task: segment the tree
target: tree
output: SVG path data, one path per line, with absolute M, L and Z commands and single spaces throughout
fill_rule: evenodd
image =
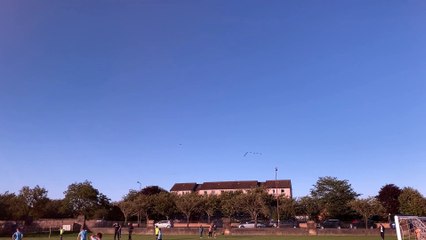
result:
M 347 180 L 339 180 L 334 177 L 320 177 L 312 190 L 311 188 L 311 196 L 318 201 L 323 217 L 347 218 L 350 214 L 351 210 L 348 203 L 356 198 L 359 194 L 353 191 L 351 186 Z
M 149 222 L 150 216 L 153 212 L 154 208 L 154 200 L 153 202 L 154 197 L 155 196 L 151 195 L 138 194 L 135 200 L 134 201 L 134 206 L 136 207 L 136 211 L 140 213 L 142 215 L 140 216 L 145 216 L 147 224 Z
M 106 218 L 113 207 L 110 202 L 110 199 L 105 195 L 101 193 L 99 193 L 98 196 L 97 206 L 94 211 L 93 217 L 97 219 L 104 219 Z
M 124 224 L 128 225 L 127 224 L 129 219 L 128 218 L 126 219 L 124 214 L 123 212 L 118 205 L 117 201 L 116 203 L 112 203 L 112 205 L 111 209 L 110 209 L 105 217 L 105 221 L 106 220 L 124 221 Z
M 313 198 L 309 196 L 305 196 L 297 200 L 296 205 L 296 210 L 297 214 L 309 216 L 308 217 L 310 220 L 317 221 L 320 213 L 320 208 L 317 201 Z
M 367 230 L 368 226 L 368 219 L 373 216 L 376 215 L 383 215 L 385 211 L 384 207 L 381 204 L 376 198 L 370 197 L 369 198 L 363 199 L 356 199 L 349 202 L 350 207 L 355 211 L 362 216 L 364 221 L 365 221 L 365 227 Z
M 17 197 L 14 193 L 9 193 L 8 191 L 4 192 L 6 193 L 0 194 L 0 220 L 6 220 L 17 219 L 14 215 L 13 206 L 15 206 Z
M 400 205 L 398 199 L 400 195 L 402 190 L 400 188 L 393 184 L 387 184 L 381 188 L 376 198 L 378 199 L 385 209 L 387 213 L 391 215 L 395 215 L 398 213 Z
M 116 203 L 116 206 L 118 206 L 122 212 L 124 216 L 124 222 L 127 223 L 128 219 L 131 215 L 135 214 L 136 212 L 133 202 L 129 200 L 123 200 Z M 138 225 L 139 223 L 139 218 L 138 220 Z
M 162 210 L 162 212 L 168 214 L 170 210 L 173 211 L 173 209 L 160 208 L 160 205 L 168 207 L 172 203 L 168 202 L 169 203 L 157 202 L 161 199 L 163 199 L 162 196 L 168 195 L 168 192 L 161 188 L 157 186 L 149 186 L 139 191 L 134 190 L 130 190 L 128 194 L 124 196 L 122 201 L 119 202 L 119 206 L 125 216 L 126 220 L 130 215 L 136 215 L 138 220 L 138 225 L 140 225 L 142 215 L 146 218 L 148 224 L 149 219 L 159 211 Z M 171 200 L 169 197 L 167 200 Z
M 296 217 L 295 216 L 296 202 L 294 199 L 283 196 L 281 196 L 279 200 L 279 209 L 280 217 L 283 217 L 284 219 L 288 219 Z
M 43 212 L 45 208 L 45 206 L 49 200 L 47 196 L 48 191 L 44 188 L 40 187 L 37 185 L 32 189 L 27 186 L 22 187 L 22 188 L 19 193 L 18 198 L 23 199 L 21 200 L 25 203 L 25 207 L 24 209 L 26 218 L 36 219 L 42 217 L 44 213 Z
M 204 202 L 203 206 L 208 218 L 208 223 L 212 222 L 211 221 L 211 217 L 219 210 L 220 206 L 220 201 L 218 196 L 216 195 L 204 195 L 203 197 L 204 201 L 202 202 Z
M 238 211 L 238 207 L 237 200 L 239 196 L 243 194 L 240 190 L 235 192 L 223 192 L 219 197 L 220 205 L 220 209 L 223 215 L 231 219 L 236 213 Z
M 135 191 L 137 190 L 130 190 L 128 194 L 124 196 L 122 201 L 119 202 L 119 206 L 123 213 L 126 219 L 131 216 L 133 215 L 137 216 L 138 227 L 141 223 L 141 213 L 138 207 L 137 206 L 136 200 L 137 196 L 142 193 Z
M 146 187 L 141 190 L 141 194 L 146 195 L 156 195 L 163 192 L 168 192 L 162 188 L 158 186 L 148 186 Z
M 174 197 L 175 196 L 167 192 L 161 192 L 156 195 L 155 194 L 154 200 L 155 204 L 154 206 L 154 210 L 159 214 L 166 217 L 167 220 L 177 211 L 176 208 Z
M 268 194 L 263 188 L 253 188 L 255 189 L 248 190 L 247 193 L 239 195 L 238 199 L 237 200 L 241 210 L 249 214 L 251 218 L 255 221 L 255 225 L 257 225 L 259 215 L 262 214 L 267 214 L 269 209 L 268 206 L 267 202 Z
M 426 215 L 426 201 L 424 197 L 417 190 L 410 187 L 406 187 L 404 188 L 403 188 L 401 193 L 399 196 L 400 210 L 400 214 L 421 216 Z
M 202 200 L 200 195 L 197 194 L 199 193 L 188 193 L 190 194 L 177 195 L 175 198 L 175 203 L 178 210 L 186 216 L 187 223 L 187 227 L 189 227 L 189 223 L 191 215 L 196 211 L 198 207 Z
M 43 216 L 41 217 L 46 218 L 58 219 L 61 218 L 71 218 L 73 215 L 71 211 L 66 212 L 67 209 L 65 209 L 61 206 L 63 206 L 63 200 L 61 199 L 57 199 L 59 200 L 50 200 L 46 203 Z
M 91 182 L 87 181 L 80 183 L 74 183 L 68 186 L 68 190 L 64 192 L 65 196 L 63 203 L 63 208 L 68 209 L 75 215 L 83 215 L 85 220 L 93 216 L 96 210 L 107 207 L 105 203 L 109 203 L 109 199 L 104 195 L 100 193 L 97 189 L 92 186 Z

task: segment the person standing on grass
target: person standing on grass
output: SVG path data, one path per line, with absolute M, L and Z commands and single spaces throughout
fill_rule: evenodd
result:
M 211 238 L 212 236 L 213 229 L 213 225 L 212 223 L 209 227 L 208 232 L 208 238 Z
M 60 227 L 59 234 L 60 232 L 60 240 L 63 240 L 63 235 L 64 231 L 63 227 Z
M 199 237 L 202 238 L 203 238 L 203 235 L 204 229 L 202 225 L 200 225 L 199 230 Z
M 161 228 L 158 228 L 158 231 L 157 240 L 162 240 L 162 232 Z
M 119 229 L 120 227 L 118 223 L 114 223 L 113 225 L 114 229 L 114 240 L 119 240 Z
M 21 240 L 23 239 L 23 235 L 20 231 L 19 227 L 17 227 L 16 231 L 12 236 L 12 240 Z
M 385 236 L 385 228 L 381 223 L 379 228 L 381 239 L 384 240 Z
M 87 231 L 83 226 L 81 230 L 78 234 L 77 239 L 78 240 L 86 240 L 87 238 Z
M 154 229 L 155 235 L 155 239 L 158 239 L 159 229 L 159 227 L 157 226 L 155 226 L 155 231 Z
M 118 225 L 118 240 L 120 240 L 121 239 L 122 227 L 119 223 Z
M 128 240 L 132 240 L 132 233 L 134 228 L 132 223 L 128 223 Z

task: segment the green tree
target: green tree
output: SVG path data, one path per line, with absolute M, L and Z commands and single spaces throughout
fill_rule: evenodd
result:
M 311 190 L 311 195 L 314 199 L 318 201 L 323 217 L 332 217 L 345 219 L 351 215 L 351 210 L 348 203 L 356 198 L 359 194 L 353 191 L 352 187 L 347 180 L 338 180 L 337 178 L 328 176 L 326 177 L 320 177 L 316 183 Z
M 22 199 L 22 200 L 25 204 L 25 206 L 24 211 L 27 218 L 36 219 L 37 219 L 43 216 L 45 208 L 45 206 L 49 200 L 47 196 L 48 191 L 44 188 L 40 187 L 38 185 L 31 189 L 30 187 L 26 186 L 22 187 L 22 188 L 19 192 L 18 198 Z
M 119 206 L 125 216 L 126 220 L 129 216 L 136 215 L 138 220 L 138 225 L 140 225 L 142 216 L 146 218 L 147 223 L 154 214 L 158 211 L 160 203 L 156 201 L 159 200 L 159 195 L 168 194 L 165 190 L 157 186 L 149 186 L 139 191 L 134 190 L 130 190 L 128 194 L 124 196 L 122 202 L 121 200 Z
M 0 220 L 7 220 L 18 219 L 14 213 L 14 207 L 16 204 L 17 196 L 13 193 L 9 193 L 8 191 L 4 192 L 6 193 L 0 194 Z
M 118 204 L 125 217 L 125 219 L 127 219 L 131 216 L 137 216 L 138 227 L 141 223 L 141 214 L 142 214 L 137 206 L 136 199 L 139 194 L 141 194 L 141 192 L 137 192 L 136 190 L 130 190 L 128 194 L 126 194 L 123 198 Z
M 220 201 L 218 196 L 216 195 L 205 195 L 203 196 L 204 202 L 203 206 L 208 218 L 208 223 L 212 222 L 211 221 L 211 217 L 220 209 Z
M 111 208 L 108 212 L 105 218 L 105 220 L 125 221 L 123 222 L 126 224 L 127 224 L 129 219 L 128 218 L 126 219 L 124 214 L 123 212 L 118 205 L 118 203 L 116 202 L 114 203 L 112 203 L 112 207 Z
M 192 214 L 196 212 L 198 208 L 202 201 L 201 196 L 197 193 L 188 193 L 190 194 L 176 195 L 175 199 L 175 203 L 178 210 L 186 216 L 187 226 L 188 228 L 189 226 L 190 218 Z
M 279 207 L 280 219 L 284 218 L 285 219 L 290 219 L 295 217 L 296 206 L 296 202 L 294 199 L 283 196 L 280 196 L 279 201 Z
M 136 214 L 137 210 L 136 212 L 133 202 L 129 200 L 122 200 L 115 204 L 120 208 L 120 209 L 124 216 L 124 220 L 126 224 L 128 222 L 128 218 L 133 215 Z M 140 223 L 138 218 L 138 224 Z
M 403 187 L 401 194 L 399 195 L 400 211 L 401 214 L 412 215 L 421 216 L 426 215 L 426 201 L 424 197 L 417 190 L 410 187 L 405 187 L 404 189 Z
M 85 220 L 92 217 L 96 211 L 102 208 L 108 207 L 110 206 L 105 206 L 110 200 L 104 195 L 100 193 L 97 189 L 92 186 L 91 182 L 87 181 L 80 183 L 74 183 L 68 186 L 68 190 L 64 192 L 65 196 L 63 203 L 63 208 L 68 209 L 75 215 L 83 215 Z
M 236 191 L 234 192 L 224 192 L 219 196 L 220 206 L 220 210 L 224 216 L 225 216 L 231 219 L 237 212 L 239 208 L 238 205 L 237 200 L 241 194 L 244 194 L 240 191 Z
M 385 211 L 384 207 L 381 204 L 377 199 L 373 197 L 368 197 L 370 198 L 360 199 L 356 199 L 349 202 L 350 207 L 355 211 L 362 216 L 365 223 L 365 227 L 367 230 L 368 226 L 368 219 L 373 216 L 376 215 L 383 215 Z
M 308 216 L 309 219 L 314 221 L 318 221 L 318 217 L 320 213 L 320 208 L 318 202 L 313 198 L 309 196 L 304 196 L 296 201 L 296 213 L 300 215 L 303 215 Z
M 156 195 L 155 194 L 154 202 L 155 200 L 154 210 L 159 214 L 166 217 L 167 220 L 177 211 L 174 198 L 174 195 L 167 192 L 161 192 Z
M 50 200 L 46 203 L 43 216 L 41 217 L 46 218 L 58 219 L 63 218 L 71 218 L 73 215 L 71 211 L 66 212 L 67 209 L 65 209 L 61 206 L 63 206 L 63 200 L 61 199 L 58 199 L 54 200 Z
M 240 207 L 242 211 L 248 213 L 253 220 L 255 221 L 255 225 L 257 225 L 259 215 L 262 214 L 268 214 L 269 210 L 269 207 L 267 203 L 267 200 L 269 196 L 265 190 L 266 189 L 258 187 L 260 188 L 256 188 L 249 190 L 244 194 L 239 195 L 237 201 L 237 202 Z
M 388 214 L 393 215 L 397 214 L 399 211 L 400 204 L 398 199 L 400 195 L 402 190 L 400 188 L 393 184 L 387 184 L 382 187 L 379 192 L 376 198 L 378 199 L 385 209 Z
M 93 218 L 98 219 L 106 219 L 113 206 L 110 202 L 110 199 L 105 195 L 101 193 L 99 193 L 98 196 L 97 206 L 94 211 Z
M 148 186 L 146 187 L 141 190 L 141 194 L 146 195 L 158 195 L 156 194 L 167 192 L 167 191 L 162 188 L 158 186 Z
M 134 201 L 134 205 L 136 208 L 136 212 L 140 213 L 142 215 L 140 216 L 145 216 L 147 224 L 149 222 L 151 214 L 153 213 L 154 209 L 154 195 L 150 195 L 138 194 L 135 200 Z

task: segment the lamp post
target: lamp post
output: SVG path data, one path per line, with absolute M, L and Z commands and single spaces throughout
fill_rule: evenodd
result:
M 140 227 L 141 218 L 141 214 L 139 210 L 137 215 L 138 221 L 137 219 L 138 223 L 138 227 Z M 141 187 L 142 185 L 140 181 L 137 181 L 137 182 L 139 185 L 139 190 L 138 194 L 142 193 L 141 192 Z
M 277 175 L 278 169 L 279 168 L 275 167 L 275 183 L 276 199 L 276 203 L 277 219 L 277 228 L 279 228 L 280 221 L 279 208 L 279 196 L 277 186 Z

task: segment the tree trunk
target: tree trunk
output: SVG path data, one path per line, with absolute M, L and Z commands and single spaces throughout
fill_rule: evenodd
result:
M 190 216 L 188 213 L 187 218 L 187 228 L 189 228 L 189 224 Z

